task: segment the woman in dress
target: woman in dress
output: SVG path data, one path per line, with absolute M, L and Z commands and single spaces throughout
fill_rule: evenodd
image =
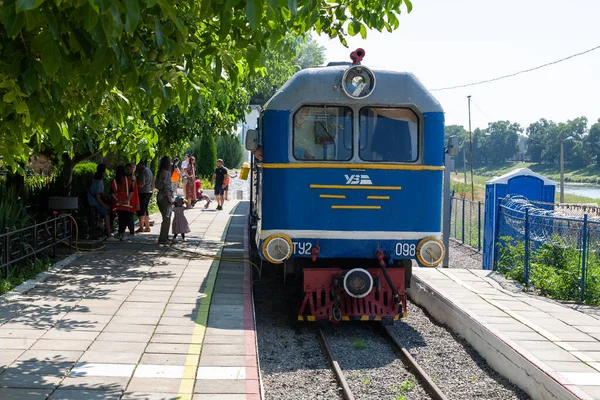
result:
M 156 181 L 156 187 L 158 191 L 157 198 L 157 204 L 162 216 L 162 220 L 160 234 L 158 241 L 159 244 L 167 244 L 169 237 L 169 230 L 171 219 L 171 215 L 173 203 L 173 186 L 171 180 L 171 175 L 172 171 L 171 168 L 169 156 L 165 156 L 160 159 L 159 168 Z
M 195 161 L 195 157 L 191 156 L 190 155 L 188 164 L 184 172 L 186 177 L 185 192 L 187 203 L 187 207 L 191 208 L 194 203 L 196 199 L 195 180 L 195 169 L 196 165 Z

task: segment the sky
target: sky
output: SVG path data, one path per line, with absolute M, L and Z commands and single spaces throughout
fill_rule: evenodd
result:
M 318 43 L 326 47 L 326 61 L 350 61 L 349 52 L 361 46 L 367 52 L 362 64 L 369 67 L 413 72 L 429 90 L 464 84 L 497 77 L 533 67 L 581 52 L 600 45 L 600 29 L 597 21 L 600 14 L 600 0 L 525 0 L 509 2 L 485 0 L 412 0 L 413 10 L 400 16 L 400 27 L 393 33 L 369 31 L 366 41 L 357 37 L 348 37 L 348 49 L 336 39 L 314 36 Z M 471 95 L 471 129 L 487 127 L 488 123 L 499 120 L 509 120 L 525 127 L 541 118 L 561 122 L 581 116 L 588 117 L 588 126 L 600 119 L 600 48 L 590 53 L 542 69 L 492 83 L 452 90 L 431 92 L 443 105 L 447 125 L 458 124 L 468 128 L 468 113 L 467 96 Z

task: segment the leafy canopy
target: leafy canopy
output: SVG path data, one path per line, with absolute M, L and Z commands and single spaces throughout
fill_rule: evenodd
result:
M 163 0 L 1 0 L 0 17 L 0 165 L 15 170 L 28 156 L 31 149 L 51 149 L 59 159 L 65 152 L 70 158 L 83 151 L 124 152 L 130 155 L 154 151 L 157 141 L 155 127 L 161 123 L 163 113 L 175 105 L 184 113 L 192 106 L 205 101 L 224 80 L 234 89 L 240 79 L 253 71 L 265 49 L 283 41 L 287 34 L 302 35 L 313 29 L 330 37 L 337 37 L 345 44 L 344 34 L 366 36 L 367 28 L 391 31 L 399 26 L 398 17 L 404 3 L 409 13 L 413 5 L 407 0 L 180 0 L 176 2 Z M 215 113 L 214 108 L 208 107 L 209 113 Z

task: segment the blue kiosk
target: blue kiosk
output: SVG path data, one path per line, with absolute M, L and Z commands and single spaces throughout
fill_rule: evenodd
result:
M 554 203 L 556 184 L 551 180 L 526 168 L 521 168 L 491 180 L 486 183 L 484 226 L 483 263 L 482 269 L 486 270 L 492 270 L 495 258 L 496 226 L 498 219 L 498 210 L 499 200 L 509 195 L 520 195 L 525 197 L 529 200 L 551 203 Z

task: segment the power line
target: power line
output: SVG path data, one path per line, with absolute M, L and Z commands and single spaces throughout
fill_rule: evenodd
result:
M 439 91 L 448 90 L 466 87 L 478 85 L 485 83 L 488 83 L 512 77 L 529 72 L 530 72 L 552 65 L 583 55 L 591 52 L 595 50 L 600 49 L 600 45 L 573 55 L 555 61 L 540 65 L 536 67 L 523 70 L 510 74 L 486 80 L 465 84 L 454 86 L 439 88 L 435 89 L 431 89 L 431 91 Z

